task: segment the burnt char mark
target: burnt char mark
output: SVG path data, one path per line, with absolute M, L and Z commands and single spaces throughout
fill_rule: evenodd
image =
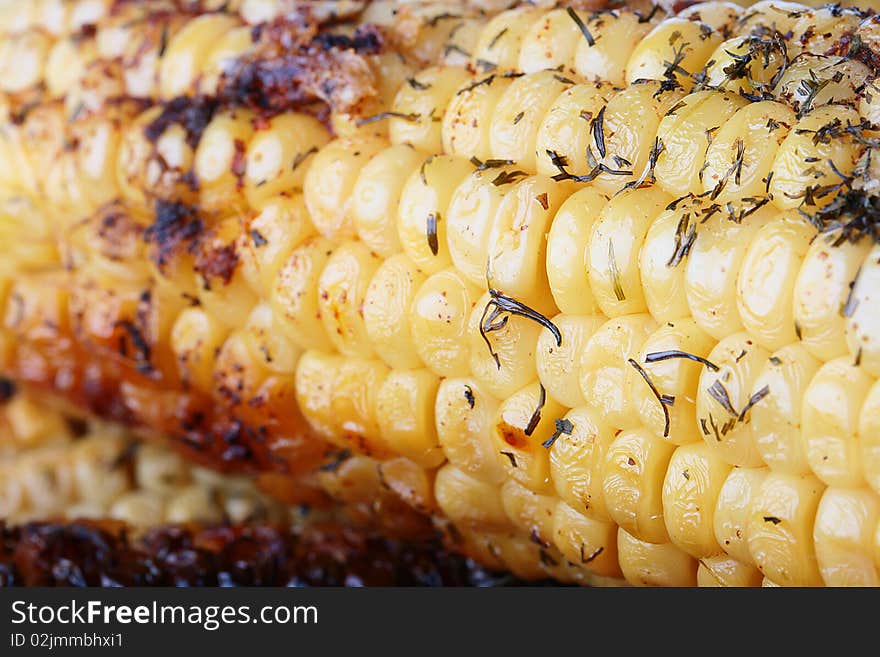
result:
M 142 0 L 111 0 L 107 9 L 108 16 L 116 16 L 128 6 L 143 4 L 148 5 L 153 4 L 152 13 L 164 14 L 172 11 L 178 14 L 183 13 L 190 13 L 194 15 L 214 11 L 226 11 L 225 5 L 218 8 L 219 3 L 213 0 L 164 0 L 164 2 L 145 2 Z
M 151 372 L 153 368 L 151 364 L 151 347 L 138 326 L 132 322 L 127 320 L 119 321 L 119 326 L 125 330 L 127 337 L 131 342 L 135 352 L 133 355 L 136 369 L 143 374 L 147 374 Z
M 158 140 L 168 127 L 175 124 L 181 125 L 186 132 L 188 145 L 193 148 L 197 146 L 204 130 L 212 118 L 218 106 L 217 100 L 209 98 L 180 96 L 166 103 L 158 117 L 145 127 L 144 133 L 147 139 L 154 143 Z
M 368 61 L 368 56 L 381 52 L 384 42 L 380 28 L 369 25 L 361 27 L 351 36 L 318 32 L 293 22 L 275 22 L 265 27 L 260 34 L 261 42 L 252 54 L 236 62 L 221 78 L 218 90 L 218 99 L 225 106 L 243 106 L 263 114 L 273 114 L 317 103 L 325 103 L 335 109 L 349 112 L 365 99 L 375 94 L 375 77 Z
M 7 378 L 0 376 L 0 404 L 6 403 L 16 394 L 17 388 L 14 382 Z
M 224 285 L 228 284 L 231 280 L 239 261 L 239 257 L 234 242 L 217 247 L 202 248 L 197 255 L 195 269 L 205 280 L 206 285 L 210 286 L 212 280 L 218 279 L 222 281 Z
M 227 585 L 246 586 L 460 586 L 514 584 L 519 582 L 487 571 L 445 549 L 437 539 L 407 542 L 391 540 L 336 524 L 327 523 L 309 526 L 296 532 L 284 527 L 269 524 L 204 527 L 195 525 L 169 526 L 153 529 L 137 540 L 131 538 L 124 523 L 105 521 L 81 521 L 67 524 L 40 522 L 9 528 L 0 523 L 0 585 L 27 586 L 205 586 Z
M 94 38 L 97 33 L 97 26 L 94 24 L 86 24 L 82 25 L 78 33 L 74 35 L 75 39 L 83 41 Z
M 97 239 L 95 246 L 102 254 L 111 259 L 121 260 L 126 258 L 137 257 L 137 251 L 143 236 L 143 227 L 133 219 L 129 210 L 119 203 L 113 203 L 100 209 L 96 219 L 96 227 L 95 234 Z
M 234 154 L 231 166 L 231 171 L 236 178 L 236 186 L 239 191 L 243 188 L 243 179 L 246 172 L 246 145 L 244 141 L 240 139 L 235 139 L 233 143 L 234 145 Z
M 357 29 L 353 36 L 329 33 L 319 33 L 312 39 L 311 46 L 326 50 L 351 50 L 359 54 L 378 54 L 382 50 L 383 41 L 380 34 L 375 26 L 362 26 Z
M 4 539 L 8 552 L 3 560 L 5 564 L 16 571 L 16 584 L 35 586 L 85 586 L 103 583 L 99 571 L 102 567 L 110 582 L 124 555 L 115 551 L 116 543 L 111 534 L 89 524 L 67 525 L 33 523 L 18 529 L 4 530 Z M 126 564 L 134 576 L 139 564 Z
M 201 234 L 203 229 L 203 222 L 198 218 L 196 210 L 192 207 L 176 201 L 167 201 L 160 199 L 156 201 L 154 213 L 155 222 L 144 231 L 144 239 L 150 244 L 154 246 L 155 250 L 151 255 L 155 263 L 160 267 L 165 267 L 179 249 L 192 250 L 197 239 Z
M 836 55 L 857 60 L 866 65 L 872 72 L 874 77 L 880 74 L 880 53 L 870 47 L 857 36 L 853 33 L 846 33 L 827 52 L 828 55 Z
M 275 59 L 238 62 L 222 79 L 218 93 L 219 97 L 224 104 L 245 106 L 256 110 L 281 112 L 286 108 L 306 104 L 314 100 L 314 96 L 302 88 L 296 74 L 305 64 L 304 58 L 289 56 L 281 60 Z

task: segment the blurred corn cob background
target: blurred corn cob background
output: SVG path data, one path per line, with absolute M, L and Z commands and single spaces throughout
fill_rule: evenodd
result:
M 143 529 L 165 524 L 196 522 L 208 523 L 261 521 L 289 523 L 291 519 L 287 508 L 259 493 L 251 479 L 240 476 L 222 475 L 189 463 L 166 446 L 156 441 L 143 443 L 121 428 L 92 420 L 74 419 L 40 401 L 22 394 L 14 397 L 3 407 L 0 437 L 0 480 L 2 487 L 0 515 L 7 524 L 19 524 L 26 521 L 90 518 L 109 518 Z
M 53 515 L 115 517 L 136 525 L 282 514 L 299 505 L 338 504 L 350 524 L 371 526 L 390 536 L 421 536 L 440 528 L 452 549 L 527 579 L 646 585 L 877 585 L 880 565 L 880 258 L 876 161 L 880 22 L 867 4 L 815 8 L 787 3 L 606 6 L 587 2 L 508 7 L 507 2 L 122 2 L 82 0 L 2 5 L 0 179 L 0 368 L 12 383 L 172 442 L 186 459 L 146 446 L 129 453 L 121 431 L 106 423 L 72 444 L 69 426 L 10 430 L 11 442 L 36 445 L 3 462 L 4 515 L 12 520 Z M 10 401 L 9 425 L 52 422 L 27 398 Z M 206 488 L 207 471 L 186 462 L 250 475 Z M 100 479 L 87 467 L 120 462 Z
M 288 507 L 260 493 L 250 478 L 221 474 L 190 464 L 160 440 L 143 441 L 124 429 L 78 415 L 21 392 L 0 405 L 0 579 L 0 586 L 219 586 L 465 586 L 515 585 L 515 579 L 489 571 L 445 549 L 435 536 L 401 542 L 341 523 L 337 513 L 326 505 Z

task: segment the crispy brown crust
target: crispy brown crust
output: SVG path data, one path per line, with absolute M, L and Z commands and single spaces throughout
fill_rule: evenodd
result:
M 173 439 L 191 460 L 221 470 L 253 473 L 272 472 L 292 475 L 317 468 L 330 449 L 311 432 L 301 416 L 296 421 L 295 405 L 287 410 L 283 445 L 277 445 L 275 439 L 279 432 L 267 423 L 256 425 L 238 418 L 215 400 L 196 392 L 168 388 L 168 382 L 154 381 L 142 370 L 90 354 L 85 350 L 73 347 L 63 352 L 53 348 L 51 355 L 34 345 L 19 345 L 16 364 L 11 370 L 12 378 L 26 384 L 36 394 L 60 395 L 70 404 L 98 416 L 134 428 L 164 434 Z M 59 390 L 58 382 L 64 382 Z
M 256 48 L 243 57 L 222 77 L 216 98 L 177 97 L 166 104 L 160 117 L 147 128 L 147 135 L 157 139 L 165 127 L 174 123 L 184 125 L 193 146 L 215 110 L 248 107 L 264 117 L 295 109 L 326 117 L 328 105 L 341 111 L 353 111 L 361 101 L 375 95 L 375 74 L 371 57 L 389 48 L 379 26 L 360 26 L 352 37 L 332 32 L 342 25 L 353 25 L 358 19 L 360 11 L 341 17 L 314 11 L 305 3 L 291 3 L 287 11 L 270 23 L 254 26 L 252 36 Z M 110 21 L 129 24 L 140 47 L 116 60 L 98 60 L 91 66 L 100 99 L 82 104 L 73 113 L 80 116 L 110 103 L 137 101 L 150 105 L 150 99 L 125 97 L 121 81 L 122 71 L 138 66 L 146 53 L 164 48 L 171 35 L 188 21 L 206 13 L 210 3 L 190 2 L 183 0 L 148 0 L 138 3 L 131 0 L 116 0 L 107 13 Z M 32 109 L 45 102 L 44 89 L 38 86 L 6 98 L 13 123 L 21 124 Z M 97 32 L 95 25 L 84 25 L 72 38 L 77 41 L 94 39 Z
M 496 576 L 445 550 L 437 541 L 399 542 L 334 524 L 313 525 L 296 533 L 270 525 L 204 527 L 192 526 L 169 526 L 155 529 L 135 540 L 123 524 L 106 521 L 82 521 L 68 524 L 33 523 L 18 527 L 0 527 L 0 586 L 360 586 L 465 586 L 493 584 Z

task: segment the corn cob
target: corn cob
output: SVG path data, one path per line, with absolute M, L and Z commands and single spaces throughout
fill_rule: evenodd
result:
M 876 205 L 877 17 L 859 10 L 761 2 L 747 9 L 728 3 L 703 3 L 680 12 L 520 7 L 496 13 L 394 18 L 381 30 L 305 31 L 278 17 L 215 72 L 213 48 L 243 26 L 240 15 L 174 12 L 144 92 L 99 92 L 75 106 L 50 94 L 22 115 L 23 89 L 7 89 L 3 230 L 10 243 L 5 285 L 5 368 L 13 378 L 50 387 L 105 414 L 178 436 L 202 459 L 279 472 L 278 490 L 303 477 L 348 505 L 354 518 L 385 521 L 388 531 L 418 526 L 417 515 L 431 515 L 460 550 L 528 578 L 645 584 L 877 584 L 880 413 L 880 254 Z M 121 56 L 97 57 L 124 75 L 133 68 Z M 343 73 L 334 85 L 309 60 Z M 156 27 L 148 10 L 142 34 Z

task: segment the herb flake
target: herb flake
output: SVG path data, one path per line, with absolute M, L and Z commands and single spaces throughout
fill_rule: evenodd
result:
M 438 212 L 432 212 L 427 215 L 426 222 L 427 243 L 433 256 L 437 256 L 439 251 L 438 232 L 438 226 L 437 226 L 440 216 Z
M 688 359 L 702 364 L 712 371 L 719 372 L 719 367 L 710 361 L 702 357 L 684 351 L 676 350 L 667 350 L 665 351 L 648 353 L 645 357 L 645 363 L 653 363 L 677 358 Z
M 768 395 L 769 395 L 770 391 L 769 385 L 766 385 L 751 396 L 749 400 L 738 416 L 738 421 L 743 422 L 747 414 L 753 407 Z
M 566 11 L 581 32 L 590 47 L 595 46 L 595 40 L 586 25 L 577 13 L 572 7 L 567 7 Z
M 555 419 L 555 431 L 547 440 L 542 443 L 542 446 L 549 449 L 562 434 L 571 435 L 574 428 L 573 423 L 567 419 Z
M 383 120 L 391 118 L 397 118 L 409 122 L 418 124 L 421 120 L 421 115 L 417 113 L 404 113 L 393 111 L 387 111 L 361 118 L 356 120 L 355 123 L 358 127 L 374 123 Z

